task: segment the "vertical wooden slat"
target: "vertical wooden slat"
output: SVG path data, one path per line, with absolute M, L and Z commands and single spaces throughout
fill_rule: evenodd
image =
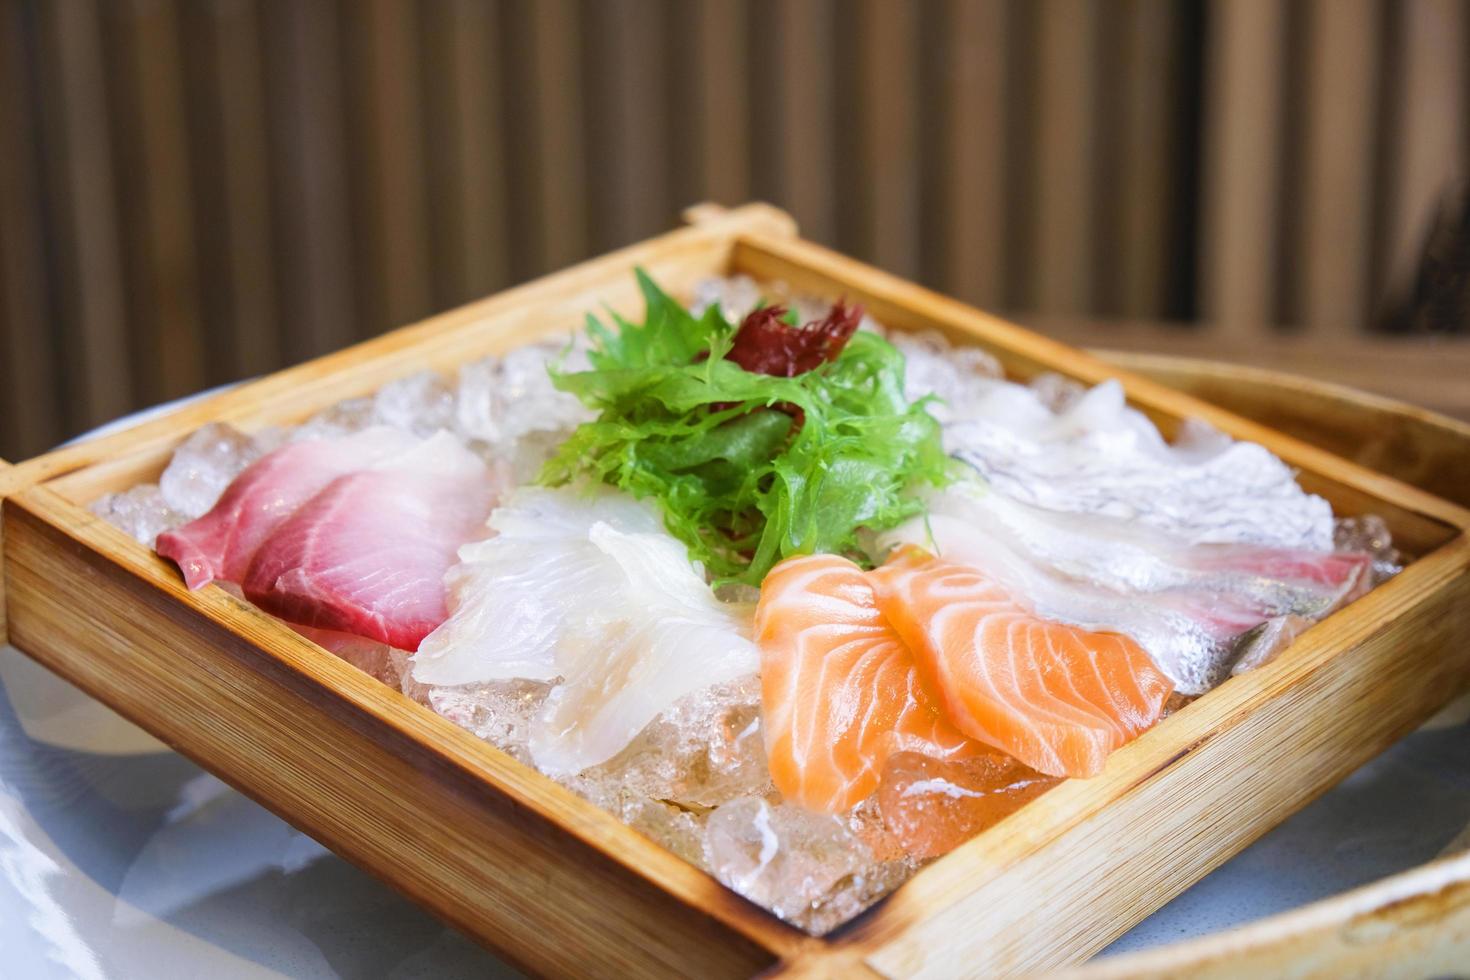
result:
M 1391 110 L 1388 137 L 1390 179 L 1388 186 L 1388 251 L 1375 294 L 1382 296 L 1410 288 L 1434 211 L 1470 174 L 1470 161 L 1464 156 L 1470 79 L 1465 60 L 1470 56 L 1470 6 L 1463 0 L 1403 0 L 1389 8 L 1399 22 L 1398 97 Z
M 943 113 L 938 121 L 941 183 L 936 221 L 942 233 L 942 268 L 937 271 L 945 289 L 959 297 L 982 306 L 998 306 L 1003 300 L 1004 279 L 1008 272 L 1005 232 L 1007 219 L 1006 148 L 1008 112 L 1007 69 L 1008 6 L 1005 0 L 947 0 L 941 12 L 941 43 L 944 47 L 942 90 Z
M 1375 0 L 1315 0 L 1308 8 L 1304 144 L 1299 201 L 1302 209 L 1297 246 L 1300 263 L 1295 309 L 1308 329 L 1321 336 L 1347 336 L 1365 327 L 1370 283 L 1376 74 L 1378 61 L 1379 8 Z
M 441 124 L 435 128 L 427 158 L 433 186 L 431 198 L 439 232 L 432 252 L 434 269 L 440 281 L 435 301 L 440 308 L 455 305 L 488 293 L 510 281 L 508 207 L 506 201 L 507 164 L 505 151 L 500 74 L 494 69 L 500 54 L 497 43 L 514 43 L 498 33 L 497 5 L 479 0 L 454 0 L 427 5 L 426 68 L 442 83 L 429 91 L 430 106 Z
M 835 151 L 836 130 L 835 121 L 833 14 L 831 0 L 788 0 L 775 10 L 774 36 L 769 40 L 779 51 L 780 98 L 772 108 L 780 122 L 779 145 L 764 150 L 781 156 L 781 203 L 789 208 L 807 237 L 823 243 L 833 243 L 836 234 Z
M 1033 264 L 1037 181 L 1035 158 L 1038 147 L 1037 132 L 1039 128 L 1037 106 L 1038 73 L 1036 56 L 1040 5 L 1022 1 L 1008 3 L 1006 32 L 1007 58 L 1006 77 L 1008 110 L 1005 128 L 1003 173 L 1007 205 L 1004 216 L 1004 245 L 1006 252 L 1006 274 L 1002 289 L 1002 307 L 1009 310 L 1033 310 L 1034 281 L 1030 271 Z
M 1173 185 L 1181 167 L 1174 101 L 1180 85 L 1177 21 L 1181 8 L 1171 0 L 1124 0 L 1108 7 L 1106 12 L 1122 21 L 1115 58 L 1117 77 L 1103 82 L 1114 87 L 1121 110 L 1110 151 L 1114 165 L 1110 179 L 1096 191 L 1100 206 L 1111 207 L 1117 223 L 1099 230 L 1103 235 L 1102 256 L 1109 259 L 1110 282 L 1105 284 L 1109 312 L 1137 319 L 1156 319 L 1163 316 L 1171 254 L 1171 210 L 1178 204 Z
M 1033 249 L 1029 257 L 1033 308 L 1049 313 L 1082 314 L 1090 309 L 1094 291 L 1094 172 L 1097 144 L 1095 103 L 1098 21 L 1097 0 L 1052 0 L 1038 6 L 1037 72 L 1038 82 Z
M 888 270 L 911 276 L 917 273 L 920 250 L 918 130 L 914 120 L 918 86 L 916 41 L 918 35 L 915 4 L 909 0 L 863 0 L 861 38 L 863 136 L 862 145 L 869 203 L 866 249 L 871 260 Z
M 61 387 L 70 431 L 118 416 L 134 405 L 132 381 L 126 369 L 129 360 L 122 271 L 120 267 L 112 150 L 107 120 L 106 91 L 97 8 L 89 2 L 38 4 L 43 62 L 42 93 L 48 208 L 56 243 L 56 312 L 62 358 Z
M 1276 262 L 1279 251 L 1276 235 L 1276 213 L 1281 198 L 1280 169 L 1285 12 L 1279 0 L 1211 0 L 1207 35 L 1202 213 L 1200 225 L 1201 316 L 1227 335 L 1243 337 L 1258 333 L 1273 321 L 1277 298 Z
M 525 191 L 533 195 L 536 204 L 535 219 L 538 231 L 537 272 L 566 265 L 585 255 L 588 243 L 586 185 L 583 158 L 581 78 L 579 56 L 581 41 L 580 21 L 573 0 L 538 0 L 530 5 L 529 37 L 516 43 L 529 43 L 532 65 L 530 110 L 534 132 L 534 172 Z
M 35 89 L 28 51 L 33 23 L 20 3 L 0 4 L 0 455 L 21 459 L 44 450 L 61 438 L 56 370 L 46 292 L 45 241 L 40 202 L 40 177 L 36 165 Z
M 589 77 L 584 84 L 588 97 L 589 170 L 587 178 L 595 196 L 593 249 L 598 251 L 620 246 L 653 233 L 671 220 L 674 205 L 668 194 L 669 182 L 664 142 L 668 134 L 664 106 L 664 19 L 657 0 L 607 0 L 590 5 L 585 42 Z
M 354 210 L 358 249 L 359 330 L 373 335 L 422 317 L 432 309 L 428 246 L 427 185 L 425 175 L 418 35 L 413 0 L 372 0 L 348 3 L 341 22 L 350 42 L 348 102 L 354 105 L 355 130 L 352 135 L 354 165 L 349 172 L 359 177 Z
M 258 7 L 252 0 L 217 0 L 208 5 L 206 25 L 211 58 L 205 67 L 213 77 L 217 101 L 210 108 L 218 121 L 213 138 L 222 227 L 200 235 L 207 248 L 222 230 L 224 239 L 212 244 L 224 253 L 219 264 L 224 276 L 217 287 L 229 304 L 220 315 L 222 329 L 227 332 L 231 362 L 224 371 L 216 370 L 214 381 L 259 375 L 279 367 L 281 354 L 275 277 L 271 259 L 273 250 L 268 135 Z
M 700 198 L 734 206 L 748 198 L 750 183 L 750 147 L 748 113 L 746 5 L 740 0 L 698 0 L 696 8 L 693 69 L 698 90 L 697 133 Z
M 184 95 L 184 80 L 177 11 L 170 0 L 129 0 L 106 7 L 114 21 L 121 51 L 118 106 L 127 106 L 114 121 L 114 130 L 129 135 L 120 154 L 129 164 L 119 204 L 131 218 L 123 238 L 135 261 L 125 266 L 131 273 L 131 337 L 142 400 L 151 404 L 197 391 L 204 387 L 204 331 L 198 281 L 198 252 L 194 238 L 193 191 Z
M 273 42 L 266 44 L 268 109 L 272 127 L 273 226 L 276 236 L 276 276 L 281 296 L 283 353 L 291 362 L 347 345 L 357 335 L 347 179 L 348 174 L 337 9 L 326 0 L 275 0 L 267 7 L 266 32 Z
M 25 411 L 55 363 L 56 401 L 72 429 L 153 399 L 307 356 L 664 227 L 689 199 L 769 196 L 793 212 L 806 232 L 983 304 L 1064 314 L 1157 317 L 1177 309 L 1180 287 L 1198 283 L 1200 313 L 1240 340 L 1264 331 L 1282 311 L 1333 337 L 1362 327 L 1376 302 L 1406 288 L 1439 193 L 1470 164 L 1470 5 L 1462 0 L 1209 0 L 1202 103 L 1189 57 L 1199 15 L 1168 0 L 935 0 L 693 0 L 366 0 L 8 0 L 0 112 L 9 123 L 0 152 L 0 401 L 2 445 L 54 438 L 64 427 Z M 1196 119 L 1202 127 L 1200 201 L 1190 201 Z M 1179 242 L 1181 231 L 1197 232 L 1198 266 Z

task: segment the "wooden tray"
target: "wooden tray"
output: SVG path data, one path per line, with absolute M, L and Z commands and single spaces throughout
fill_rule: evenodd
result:
M 1451 503 L 799 239 L 789 217 L 765 205 L 702 213 L 697 224 L 210 399 L 133 429 L 14 467 L 3 511 L 5 600 L 10 642 L 310 834 L 529 970 L 554 974 L 746 975 L 758 971 L 918 976 L 1017 971 L 1075 962 L 1099 948 L 1431 714 L 1470 680 L 1470 623 L 1457 613 L 1470 595 L 1470 513 Z M 1308 630 L 1273 664 L 1230 681 L 1117 752 L 1100 777 L 1066 782 L 926 869 L 859 920 L 820 940 L 787 926 L 599 810 L 217 588 L 188 593 L 173 566 L 87 512 L 83 505 L 103 493 L 157 477 L 176 444 L 204 421 L 225 420 L 248 429 L 291 422 L 416 370 L 445 369 L 570 325 L 601 303 L 636 311 L 635 264 L 678 293 L 706 275 L 736 271 L 862 302 L 878 320 L 899 329 L 933 328 L 992 350 L 1016 378 L 1054 369 L 1088 383 L 1119 376 L 1133 401 L 1170 433 L 1182 417 L 1199 416 L 1238 437 L 1262 442 L 1301 471 L 1303 486 L 1328 498 L 1339 513 L 1378 512 L 1416 560 L 1392 581 Z

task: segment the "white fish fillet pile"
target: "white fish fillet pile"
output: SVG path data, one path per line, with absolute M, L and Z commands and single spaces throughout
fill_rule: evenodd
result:
M 414 660 L 414 680 L 442 686 L 524 678 L 558 682 L 531 726 L 529 744 L 537 768 L 554 775 L 572 774 L 616 756 L 652 719 L 689 693 L 757 671 L 760 659 L 750 638 L 751 607 L 719 602 L 682 544 L 665 531 L 655 509 L 610 488 L 525 488 L 518 490 L 488 521 L 497 536 L 465 547 L 448 578 L 451 616 L 423 642 Z
M 1163 530 L 1192 543 L 1240 542 L 1325 551 L 1332 549 L 1333 517 L 1329 503 L 1300 489 L 1291 469 L 1261 445 L 1236 441 L 1203 424 L 1188 425 L 1174 444 L 1167 443 L 1147 416 L 1127 406 L 1121 385 L 1110 380 L 1089 389 L 1064 411 L 1053 412 L 1031 388 L 1000 380 L 975 378 L 963 409 L 944 421 L 945 449 L 974 468 L 998 492 L 1038 507 L 1125 519 Z

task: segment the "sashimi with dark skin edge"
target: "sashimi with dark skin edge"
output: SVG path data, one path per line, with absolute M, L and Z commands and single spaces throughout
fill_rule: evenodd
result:
M 921 682 L 912 656 L 881 614 L 870 577 L 849 560 L 832 554 L 792 558 L 777 565 L 763 582 L 754 633 L 760 649 L 765 740 L 773 782 L 786 798 L 811 809 L 840 813 L 866 798 L 877 788 L 886 758 L 903 750 L 944 758 L 963 758 L 983 750 L 941 716 L 937 703 Z
M 1039 772 L 1054 776 L 1085 777 L 1098 774 L 1110 753 L 1155 723 L 1173 686 L 1136 642 L 1120 634 L 1093 631 L 1037 618 L 977 569 L 934 558 L 917 549 L 907 549 L 873 572 L 881 612 L 912 652 L 921 676 L 939 697 L 946 715 L 961 732 L 1011 755 Z
M 395 460 L 391 468 L 367 470 L 339 477 L 281 524 L 259 548 L 242 583 L 246 598 L 289 622 L 368 637 L 405 650 L 415 650 L 421 640 L 447 618 L 444 578 L 460 546 L 487 533 L 485 523 L 499 488 L 482 462 L 446 433 L 441 433 Z
M 285 446 L 259 459 L 237 476 L 209 512 L 182 527 L 158 535 L 156 553 L 177 563 L 190 589 L 197 589 L 216 579 L 241 583 L 257 549 L 283 521 L 340 475 L 366 468 L 411 449 L 418 440 L 400 431 L 386 427 L 374 427 L 342 438 L 304 441 Z
M 1372 558 L 1366 554 L 1277 548 L 1238 543 L 1191 544 L 1174 535 L 1123 518 L 1053 511 L 1024 504 L 972 482 L 961 482 L 929 497 L 929 513 L 881 536 L 880 546 L 915 545 L 976 569 L 1041 618 L 1090 630 L 1123 633 L 1139 643 L 1182 694 L 1201 694 L 1228 676 L 1240 634 L 1287 614 L 1317 619 L 1366 591 L 1372 584 Z

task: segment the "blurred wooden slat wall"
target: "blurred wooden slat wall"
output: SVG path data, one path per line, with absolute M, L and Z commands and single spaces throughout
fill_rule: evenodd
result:
M 1288 327 L 1337 343 L 1368 331 L 1411 277 L 1433 212 L 1464 179 L 1470 154 L 1470 0 L 1041 0 L 0 0 L 0 456 L 19 457 L 129 409 L 305 358 L 673 225 L 684 203 L 762 197 L 791 209 L 809 235 L 980 304 L 1020 313 L 1204 321 L 1237 340 Z

